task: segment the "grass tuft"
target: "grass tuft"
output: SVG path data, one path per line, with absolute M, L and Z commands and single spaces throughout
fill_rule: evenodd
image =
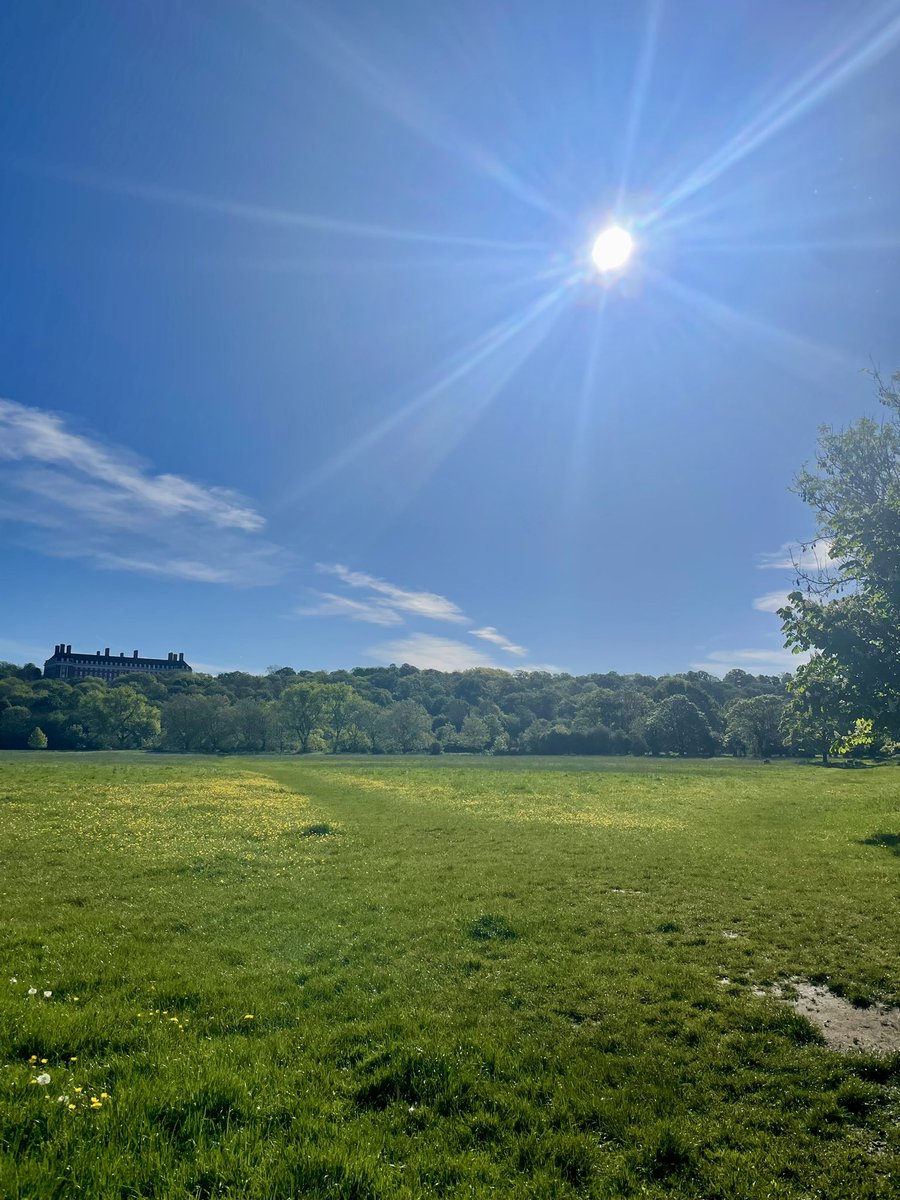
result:
M 517 932 L 504 917 L 490 914 L 480 916 L 473 921 L 469 929 L 469 936 L 478 941 L 501 940 L 515 940 L 518 936 Z

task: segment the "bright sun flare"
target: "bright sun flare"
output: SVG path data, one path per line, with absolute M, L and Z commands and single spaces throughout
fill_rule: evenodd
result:
M 606 272 L 617 270 L 625 266 L 632 254 L 634 247 L 633 237 L 625 228 L 613 225 L 602 231 L 594 241 L 592 249 L 592 260 L 599 271 Z

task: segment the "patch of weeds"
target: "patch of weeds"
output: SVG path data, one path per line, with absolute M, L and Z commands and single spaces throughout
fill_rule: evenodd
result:
M 432 1105 L 439 1114 L 466 1112 L 472 1107 L 474 1097 L 471 1082 L 452 1069 L 444 1057 L 417 1050 L 396 1055 L 357 1091 L 355 1099 L 359 1107 L 383 1110 L 396 1101 L 411 1107 L 421 1104 Z
M 656 931 L 660 933 L 669 933 L 680 932 L 681 927 L 676 923 L 671 921 L 667 921 L 660 924 L 656 927 Z
M 640 1156 L 640 1168 L 643 1173 L 651 1178 L 659 1180 L 686 1174 L 694 1166 L 695 1158 L 694 1148 L 680 1132 L 668 1124 L 657 1126 L 642 1149 Z
M 836 982 L 830 985 L 830 991 L 848 1002 L 855 1008 L 864 1009 L 871 1007 L 874 1002 L 870 995 L 855 984 L 846 985 Z
M 594 1167 L 590 1146 L 587 1139 L 571 1135 L 558 1135 L 554 1140 L 552 1153 L 553 1163 L 559 1173 L 572 1187 L 579 1188 L 584 1187 L 590 1180 Z
M 498 940 L 512 940 L 518 937 L 517 931 L 501 916 L 486 914 L 478 917 L 469 928 L 469 936 L 477 941 Z
M 858 1079 L 849 1079 L 840 1086 L 835 1096 L 836 1103 L 846 1112 L 856 1116 L 864 1116 L 886 1101 L 885 1093 L 881 1088 Z
M 887 1058 L 863 1055 L 854 1056 L 849 1065 L 854 1075 L 860 1079 L 877 1084 L 900 1084 L 900 1053 L 896 1053 Z
M 327 1154 L 303 1148 L 285 1156 L 275 1172 L 271 1182 L 269 1194 L 275 1196 L 327 1197 L 336 1200 L 374 1200 L 383 1194 L 366 1165 L 350 1163 L 338 1153 Z
M 808 1019 L 790 1009 L 782 1009 L 777 1015 L 772 1023 L 772 1028 L 784 1036 L 796 1045 L 825 1045 L 825 1039 Z

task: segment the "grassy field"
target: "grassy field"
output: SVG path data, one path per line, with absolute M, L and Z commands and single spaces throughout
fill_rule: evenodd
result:
M 824 770 L 811 765 L 631 760 L 209 760 L 145 756 L 0 754 L 0 1197 L 306 1198 L 535 1197 L 894 1198 L 900 1187 L 900 1059 L 835 1053 L 789 1008 L 751 990 L 794 975 L 823 981 L 856 1001 L 900 1001 L 900 770 Z

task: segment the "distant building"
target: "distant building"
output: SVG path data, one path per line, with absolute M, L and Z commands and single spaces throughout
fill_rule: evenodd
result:
M 140 672 L 159 674 L 181 671 L 192 672 L 191 666 L 185 662 L 183 653 L 170 652 L 166 659 L 142 658 L 136 649 L 130 658 L 121 653 L 111 656 L 109 648 L 95 654 L 72 652 L 71 645 L 59 644 L 55 646 L 54 655 L 44 663 L 44 678 L 61 679 L 100 678 L 110 682 L 127 673 Z

